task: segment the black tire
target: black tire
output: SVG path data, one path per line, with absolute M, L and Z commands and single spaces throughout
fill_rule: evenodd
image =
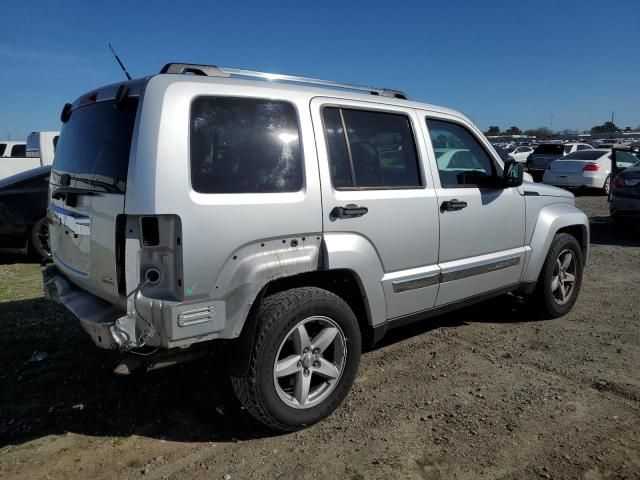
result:
M 535 291 L 532 299 L 535 303 L 536 307 L 543 318 L 557 318 L 566 314 L 571 310 L 577 299 L 581 287 L 584 264 L 584 258 L 581 246 L 573 235 L 565 233 L 560 233 L 555 235 L 550 247 L 541 271 L 539 275 Z M 554 270 L 560 254 L 567 251 L 571 251 L 574 255 L 575 267 L 575 281 L 570 294 L 563 304 L 554 293 L 552 287 L 554 283 Z
M 277 293 L 264 299 L 259 307 L 256 333 L 248 372 L 242 377 L 231 376 L 231 381 L 237 397 L 247 411 L 264 424 L 273 429 L 284 431 L 294 431 L 313 424 L 327 417 L 340 405 L 348 393 L 355 379 L 359 365 L 361 350 L 361 335 L 357 320 L 353 312 L 344 300 L 329 291 L 314 287 L 303 287 Z M 280 397 L 275 385 L 274 376 L 274 366 L 282 344 L 295 326 L 304 320 L 316 316 L 323 316 L 332 319 L 339 327 L 346 342 L 346 349 L 341 375 L 326 398 L 314 406 L 302 409 L 296 409 L 286 404 Z
M 600 191 L 601 194 L 605 196 L 609 196 L 610 189 L 611 175 L 609 175 L 605 180 L 603 187 Z
M 30 243 L 31 251 L 37 256 L 41 258 L 49 258 L 51 254 L 49 243 L 48 222 L 47 218 L 45 217 L 36 222 L 32 228 L 30 234 Z

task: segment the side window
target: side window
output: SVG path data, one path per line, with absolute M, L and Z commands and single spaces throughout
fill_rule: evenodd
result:
M 288 102 L 267 99 L 203 96 L 195 99 L 192 104 L 190 118 L 190 148 L 191 180 L 194 190 L 203 193 L 262 193 L 291 192 L 301 190 L 303 183 L 302 157 L 297 114 L 292 104 Z
M 456 123 L 428 118 L 426 121 L 435 154 L 441 185 L 445 188 L 490 186 L 494 184 L 496 174 L 494 161 L 484 149 L 474 135 L 464 127 Z
M 422 186 L 416 147 L 409 118 L 401 114 L 360 110 L 332 107 L 325 107 L 322 111 L 329 155 L 329 161 L 333 188 L 413 188 Z
M 23 143 L 22 145 L 14 145 L 11 150 L 11 157 L 25 157 L 26 155 L 26 147 Z
M 6 149 L 6 144 L 4 143 L 0 143 L 0 156 L 4 155 L 4 153 Z
M 585 150 L 589 149 L 589 147 L 585 145 L 578 145 L 577 148 L 578 151 Z
M 615 151 L 616 161 L 616 166 L 619 168 L 628 168 L 632 166 L 636 163 L 638 159 L 634 155 L 629 152 L 621 151 L 617 150 Z

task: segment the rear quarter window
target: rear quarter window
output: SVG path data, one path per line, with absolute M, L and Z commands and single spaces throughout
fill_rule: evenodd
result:
M 201 96 L 196 98 L 191 105 L 190 122 L 190 159 L 192 188 L 197 192 L 210 194 L 223 193 L 271 193 L 300 191 L 303 184 L 302 156 L 297 113 L 292 103 L 277 100 L 234 97 Z

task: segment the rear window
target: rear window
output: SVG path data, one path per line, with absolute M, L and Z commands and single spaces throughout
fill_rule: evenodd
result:
M 118 109 L 113 100 L 95 103 L 75 109 L 67 123 L 63 125 L 57 144 L 52 176 L 53 183 L 59 183 L 61 174 L 70 174 L 71 186 L 92 190 L 120 192 L 125 191 L 132 136 L 138 102 L 137 97 L 128 97 Z
M 14 145 L 11 150 L 11 157 L 25 157 L 26 153 L 26 146 L 23 144 L 19 145 Z
M 584 150 L 582 151 L 577 151 L 569 154 L 564 157 L 563 156 L 563 160 L 587 160 L 591 161 L 596 160 L 606 154 L 606 151 L 589 150 Z
M 300 191 L 303 183 L 302 157 L 297 114 L 293 105 L 289 102 L 267 99 L 204 96 L 196 98 L 192 103 L 190 123 L 190 155 L 192 188 L 197 192 L 210 194 L 223 193 L 272 193 Z
M 564 152 L 564 145 L 558 144 L 544 144 L 536 147 L 533 153 L 536 154 L 545 154 L 562 155 Z

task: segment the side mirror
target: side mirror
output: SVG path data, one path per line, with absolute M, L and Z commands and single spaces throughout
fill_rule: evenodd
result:
M 517 187 L 523 184 L 523 179 L 524 169 L 522 164 L 518 162 L 512 161 L 507 161 L 504 166 L 503 181 L 503 187 L 507 188 Z

